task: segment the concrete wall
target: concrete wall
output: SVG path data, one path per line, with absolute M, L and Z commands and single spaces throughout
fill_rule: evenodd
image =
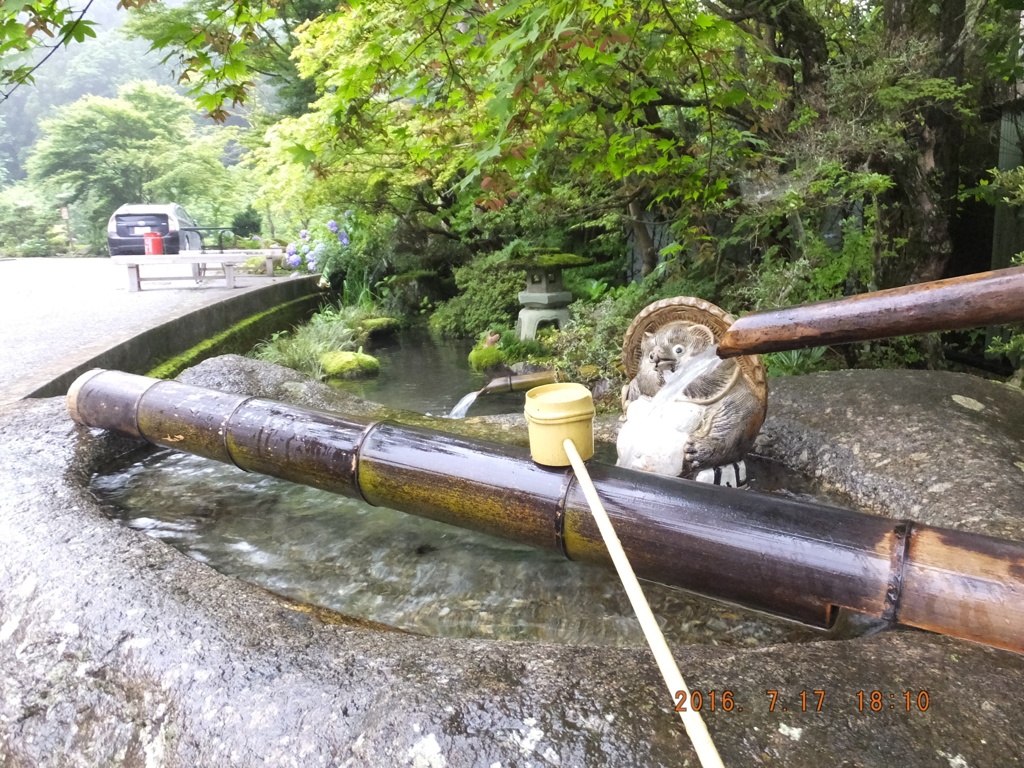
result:
M 238 294 L 222 302 L 201 308 L 157 326 L 143 331 L 128 341 L 115 345 L 32 391 L 28 397 L 49 397 L 63 395 L 74 380 L 84 372 L 93 368 L 111 368 L 136 373 L 146 373 L 162 361 L 179 354 L 207 339 L 250 317 L 282 304 L 306 297 L 310 300 L 309 311 L 315 310 L 322 294 L 317 288 L 317 275 L 309 277 L 277 282 L 259 289 Z

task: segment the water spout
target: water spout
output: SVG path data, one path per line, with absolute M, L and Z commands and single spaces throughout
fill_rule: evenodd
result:
M 536 386 L 553 383 L 557 380 L 557 374 L 553 371 L 541 371 L 537 372 L 518 375 L 510 375 L 493 378 L 479 391 L 470 393 L 463 397 L 446 418 L 457 419 L 464 418 L 469 409 L 480 395 L 528 390 Z
M 476 400 L 478 396 L 484 392 L 484 390 L 469 393 L 460 400 L 447 416 L 447 418 L 454 419 L 461 419 L 465 417 L 468 410 Z

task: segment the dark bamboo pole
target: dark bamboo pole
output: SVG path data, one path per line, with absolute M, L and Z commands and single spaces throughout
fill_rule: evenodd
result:
M 644 473 L 591 463 L 591 476 L 638 576 L 823 627 L 832 624 L 838 606 L 1024 654 L 1024 545 L 983 536 Z M 68 392 L 68 409 L 77 423 L 112 430 L 235 465 L 433 519 L 565 553 L 571 559 L 610 565 L 610 559 L 572 471 L 539 466 L 524 449 L 483 442 L 429 429 L 378 423 L 113 371 L 92 371 L 79 378 Z
M 1024 267 L 1016 267 L 808 304 L 748 314 L 733 323 L 719 342 L 718 353 L 722 358 L 826 345 L 1014 322 L 1024 320 Z

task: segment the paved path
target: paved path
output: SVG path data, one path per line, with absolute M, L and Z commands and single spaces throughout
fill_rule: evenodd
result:
M 126 267 L 113 265 L 107 258 L 27 259 L 0 259 L 0 403 L 21 399 L 57 377 L 143 331 L 194 311 L 290 278 L 285 277 L 239 276 L 235 290 L 226 289 L 222 279 L 196 284 L 191 281 L 145 282 L 142 292 L 129 292 Z M 189 275 L 189 267 L 164 265 L 165 274 Z

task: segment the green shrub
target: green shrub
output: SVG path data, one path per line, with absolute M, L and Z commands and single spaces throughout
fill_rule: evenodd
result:
M 541 334 L 540 338 L 532 340 L 520 340 L 514 330 L 508 329 L 500 329 L 500 339 L 498 343 L 502 351 L 506 363 L 511 364 L 522 361 L 538 362 L 551 357 L 554 349 L 550 343 L 551 334 Z
M 260 214 L 250 205 L 246 209 L 235 214 L 232 220 L 231 227 L 236 237 L 245 238 L 260 234 L 262 226 L 262 220 Z
M 57 255 L 59 251 L 59 246 L 53 240 L 49 240 L 45 238 L 40 237 L 29 239 L 19 244 L 15 249 L 16 255 L 23 257 L 48 257 Z
M 447 336 L 466 337 L 476 336 L 494 326 L 509 326 L 519 309 L 518 293 L 525 289 L 525 271 L 510 268 L 505 262 L 504 254 L 499 252 L 475 259 L 465 266 L 455 269 L 456 284 L 462 293 L 437 307 L 430 319 L 430 329 Z
M 595 366 L 600 376 L 593 376 L 594 368 L 588 369 L 591 378 L 601 377 L 616 380 L 625 380 L 621 364 L 621 348 L 625 331 L 637 313 L 651 300 L 656 281 L 645 281 L 644 284 L 632 284 L 615 290 L 596 303 L 578 301 L 570 306 L 572 317 L 566 329 L 559 333 L 555 340 L 555 348 L 558 359 L 557 366 L 571 381 L 580 378 L 580 369 L 586 366 Z
M 257 346 L 251 355 L 258 359 L 299 370 L 320 379 L 325 375 L 322 358 L 325 353 L 340 351 L 353 351 L 360 347 L 365 336 L 364 325 L 371 315 L 367 311 L 358 307 L 331 307 L 324 308 L 312 317 L 308 323 L 298 327 L 291 332 L 275 334 L 270 340 Z

